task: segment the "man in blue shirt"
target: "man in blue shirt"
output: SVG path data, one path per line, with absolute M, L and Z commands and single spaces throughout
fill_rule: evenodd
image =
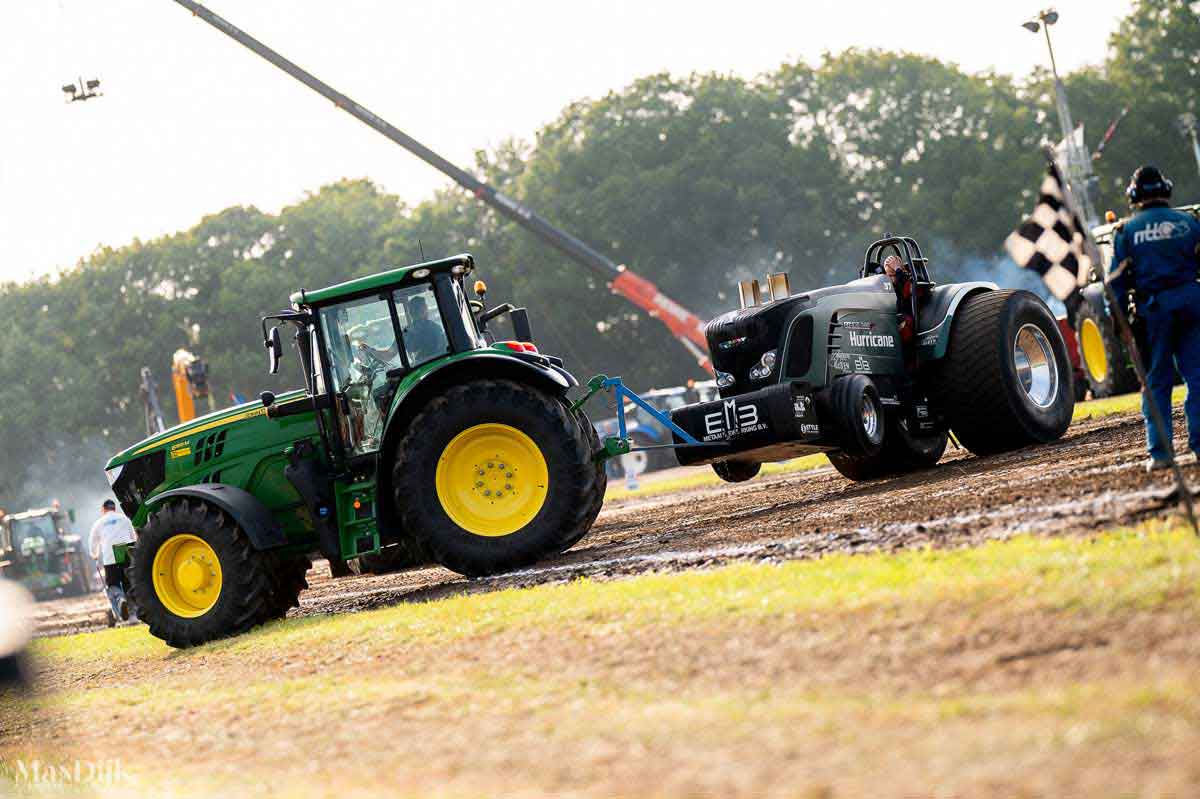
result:
M 1190 449 L 1200 454 L 1200 274 L 1200 222 L 1195 217 L 1168 207 L 1173 185 L 1156 167 L 1143 165 L 1134 174 L 1126 193 L 1136 213 L 1114 236 L 1114 273 L 1110 279 L 1116 296 L 1122 301 L 1128 291 L 1134 290 L 1138 311 L 1145 321 L 1148 352 L 1147 391 L 1143 398 L 1143 413 L 1146 419 L 1150 472 L 1169 467 L 1167 446 L 1172 445 L 1171 396 L 1176 366 L 1188 387 L 1185 409 L 1188 421 Z M 1168 426 L 1160 435 L 1153 422 L 1146 396 L 1152 397 Z

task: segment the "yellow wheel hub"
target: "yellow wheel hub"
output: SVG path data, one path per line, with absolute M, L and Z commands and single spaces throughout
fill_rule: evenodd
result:
M 159 549 L 153 562 L 153 585 L 156 595 L 169 612 L 181 617 L 193 618 L 205 615 L 215 604 L 220 594 L 222 585 L 222 572 L 218 556 L 211 546 L 201 538 L 191 534 L 178 534 L 168 539 Z
M 487 423 L 471 427 L 458 434 L 446 447 L 439 460 L 436 471 L 436 491 L 442 507 L 455 524 L 473 534 L 488 537 L 505 536 L 519 531 L 535 518 L 545 502 L 549 483 L 547 463 L 539 447 L 528 435 L 506 424 Z
M 1080 333 L 1080 347 L 1085 367 L 1095 382 L 1101 383 L 1106 379 L 1108 371 L 1108 361 L 1102 334 L 1094 319 L 1086 318 L 1081 322 Z

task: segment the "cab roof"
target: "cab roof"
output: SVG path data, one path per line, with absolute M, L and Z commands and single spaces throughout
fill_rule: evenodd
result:
M 39 509 L 32 509 L 18 513 L 10 514 L 6 517 L 9 520 L 22 520 L 42 517 L 59 513 L 62 513 L 62 511 L 47 507 Z
M 289 297 L 293 307 L 321 305 L 375 290 L 399 284 L 411 279 L 424 279 L 425 274 L 418 275 L 414 274 L 423 269 L 430 273 L 447 272 L 459 266 L 468 274 L 474 267 L 473 256 L 465 253 L 442 259 L 415 264 L 351 280 L 321 289 L 296 291 Z

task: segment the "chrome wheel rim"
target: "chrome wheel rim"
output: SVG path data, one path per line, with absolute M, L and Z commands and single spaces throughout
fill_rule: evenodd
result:
M 864 433 L 868 439 L 873 442 L 877 442 L 880 436 L 880 426 L 879 413 L 874 401 L 868 393 L 863 396 L 862 411 L 862 421 Z
M 1059 390 L 1059 377 L 1057 365 L 1053 350 L 1047 337 L 1039 327 L 1033 324 L 1025 324 L 1018 330 L 1014 340 L 1013 351 L 1014 365 L 1018 382 L 1030 401 L 1038 408 L 1049 408 L 1056 400 Z

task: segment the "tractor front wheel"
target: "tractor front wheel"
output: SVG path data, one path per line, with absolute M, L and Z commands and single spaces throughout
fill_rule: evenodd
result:
M 466 576 L 480 576 L 521 568 L 564 549 L 585 535 L 595 517 L 606 480 L 593 458 L 595 441 L 563 401 L 530 385 L 507 380 L 475 380 L 449 389 L 414 418 L 395 452 L 393 479 L 395 506 L 400 509 L 402 526 L 437 563 Z
M 279 608 L 270 572 L 270 555 L 255 550 L 243 530 L 223 511 L 196 500 L 176 500 L 153 512 L 146 526 L 140 532 L 128 569 L 132 596 L 140 620 L 147 624 L 152 634 L 174 647 L 183 648 L 242 633 L 278 615 Z
M 1105 318 L 1103 313 L 1089 302 L 1083 302 L 1078 309 L 1075 324 L 1081 362 L 1086 382 L 1092 393 L 1093 398 L 1102 398 L 1136 391 L 1139 385 L 1125 349 L 1114 331 L 1111 319 Z

